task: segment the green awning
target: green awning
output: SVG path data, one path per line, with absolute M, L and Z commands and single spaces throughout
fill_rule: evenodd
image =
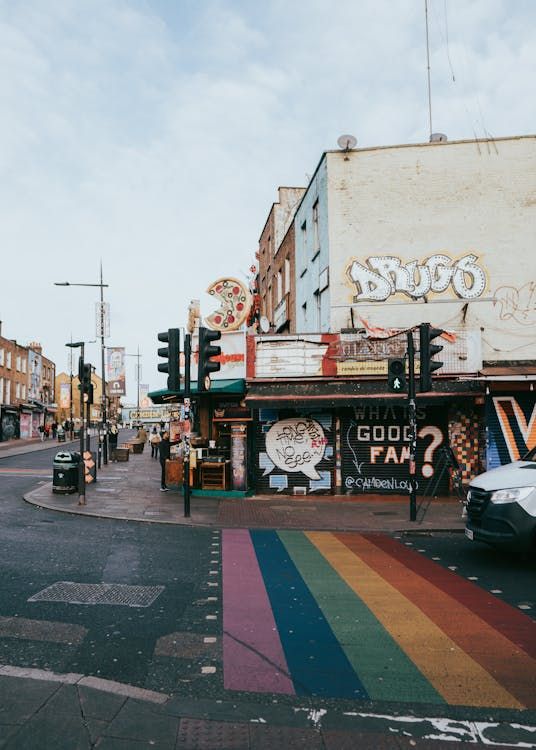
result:
M 241 378 L 240 379 L 212 380 L 210 390 L 201 392 L 205 396 L 227 394 L 231 393 L 240 394 L 245 394 L 245 379 Z M 184 388 L 179 391 L 172 391 L 168 389 L 164 389 L 147 393 L 154 404 L 163 404 L 176 402 L 184 400 Z M 191 384 L 191 397 L 198 396 L 197 382 Z

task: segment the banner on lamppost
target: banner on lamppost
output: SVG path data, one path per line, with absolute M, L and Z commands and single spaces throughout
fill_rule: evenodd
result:
M 139 384 L 139 400 L 140 408 L 149 408 L 151 405 L 151 401 L 148 396 L 150 388 L 149 384 Z
M 70 383 L 60 383 L 59 406 L 63 409 L 68 409 L 70 406 L 70 391 L 71 387 Z
M 99 338 L 108 338 L 110 335 L 110 305 L 106 302 L 95 302 L 96 324 L 96 336 Z
M 109 347 L 107 350 L 107 392 L 110 397 L 117 396 L 122 396 L 126 395 L 126 386 L 125 347 Z

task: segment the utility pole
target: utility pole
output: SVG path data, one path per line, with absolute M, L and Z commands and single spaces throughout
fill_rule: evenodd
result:
M 410 521 L 416 521 L 416 441 L 417 435 L 416 414 L 415 391 L 415 380 L 414 365 L 415 353 L 413 335 L 413 329 L 407 330 L 408 352 L 408 367 L 409 371 L 408 386 L 408 408 L 409 430 L 410 449 L 409 466 L 410 492 Z
M 186 334 L 184 338 L 185 370 L 185 379 L 184 414 L 185 422 L 190 422 L 191 391 L 190 374 L 191 352 L 191 334 Z M 189 433 L 184 433 L 184 458 L 183 462 L 184 470 L 183 474 L 184 500 L 184 517 L 190 517 L 190 440 Z

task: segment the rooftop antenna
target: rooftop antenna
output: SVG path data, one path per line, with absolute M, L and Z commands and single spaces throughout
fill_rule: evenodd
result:
M 428 0 L 425 0 L 425 15 L 426 37 L 427 65 L 428 93 L 429 122 L 429 128 L 430 140 L 432 135 L 432 116 L 431 93 L 431 81 L 430 62 L 429 39 L 428 7 Z

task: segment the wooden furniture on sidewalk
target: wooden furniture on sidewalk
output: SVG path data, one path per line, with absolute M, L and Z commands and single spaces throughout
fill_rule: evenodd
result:
M 215 462 L 203 461 L 201 465 L 201 488 L 209 490 L 228 490 L 230 473 L 230 461 Z

